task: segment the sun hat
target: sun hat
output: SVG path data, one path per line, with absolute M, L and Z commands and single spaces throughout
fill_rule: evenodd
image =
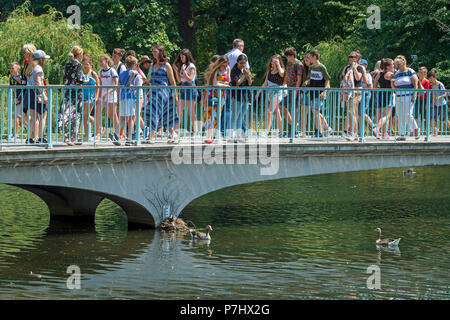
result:
M 45 59 L 49 59 L 51 57 L 49 56 L 42 50 L 36 50 L 33 54 L 34 57 L 38 59 L 45 58 Z

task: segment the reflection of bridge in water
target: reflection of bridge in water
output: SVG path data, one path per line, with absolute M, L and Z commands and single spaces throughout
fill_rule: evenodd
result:
M 185 206 L 198 197 L 216 190 L 235 185 L 268 180 L 330 173 L 404 167 L 450 164 L 450 138 L 437 138 L 427 142 L 413 141 L 402 142 L 367 140 L 364 144 L 339 140 L 327 141 L 298 139 L 295 143 L 289 143 L 288 139 L 272 140 L 265 144 L 255 141 L 245 143 L 217 145 L 187 144 L 171 145 L 161 144 L 132 147 L 114 147 L 110 145 L 63 147 L 57 146 L 48 150 L 38 147 L 10 147 L 0 152 L 0 182 L 21 187 L 34 193 L 43 199 L 48 206 L 52 218 L 81 219 L 94 219 L 96 208 L 105 197 L 118 204 L 127 214 L 129 225 L 157 227 L 165 214 L 179 215 Z

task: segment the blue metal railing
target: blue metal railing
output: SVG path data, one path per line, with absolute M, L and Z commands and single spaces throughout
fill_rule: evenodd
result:
M 56 145 L 113 143 L 117 144 L 138 145 L 142 143 L 175 142 L 220 142 L 224 139 L 242 141 L 250 138 L 269 137 L 285 138 L 292 142 L 302 138 L 323 140 L 340 139 L 363 142 L 368 138 L 399 140 L 421 138 L 429 141 L 434 136 L 448 136 L 450 128 L 448 109 L 449 90 L 361 89 L 264 87 L 165 87 L 149 86 L 145 87 L 93 86 L 46 86 L 42 87 L 20 86 L 0 86 L 0 146 L 40 145 L 50 148 Z

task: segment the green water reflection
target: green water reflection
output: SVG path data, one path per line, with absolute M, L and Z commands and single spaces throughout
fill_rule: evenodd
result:
M 250 298 L 273 299 L 392 299 L 450 299 L 450 285 L 448 244 L 450 240 L 450 166 L 415 168 L 417 174 L 412 178 L 403 176 L 400 169 L 347 173 L 297 178 L 238 186 L 221 190 L 196 200 L 183 211 L 182 217 L 195 223 L 199 228 L 211 223 L 214 229 L 210 245 L 192 242 L 188 236 L 174 236 L 151 230 L 127 231 L 126 215 L 111 201 L 103 201 L 97 211 L 95 225 L 69 225 L 59 222 L 50 222 L 47 207 L 37 197 L 14 187 L 0 185 L 0 239 L 0 298 L 86 298 L 109 299 L 121 298 L 140 299 L 246 299 Z M 385 236 L 402 237 L 399 250 L 386 250 L 375 246 L 375 227 L 381 227 Z M 82 270 L 82 290 L 70 290 L 66 288 L 67 266 L 76 264 Z M 369 290 L 366 285 L 369 265 L 378 265 L 381 271 L 381 290 Z

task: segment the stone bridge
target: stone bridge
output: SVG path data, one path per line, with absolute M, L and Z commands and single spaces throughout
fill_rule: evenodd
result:
M 4 148 L 0 152 L 0 183 L 17 186 L 36 194 L 48 205 L 51 218 L 76 219 L 94 219 L 97 206 L 105 198 L 112 200 L 127 213 L 130 228 L 136 226 L 158 227 L 165 215 L 179 215 L 185 206 L 198 197 L 219 189 L 235 185 L 268 180 L 331 173 L 401 167 L 411 167 L 450 164 L 450 138 L 441 138 L 426 142 L 409 141 L 405 142 L 377 141 L 363 143 L 338 141 L 303 141 L 296 143 L 285 141 L 258 143 L 206 145 L 199 144 L 161 145 L 143 145 L 132 147 L 118 147 L 109 145 L 68 147 L 59 145 L 51 149 L 36 147 L 18 147 Z

